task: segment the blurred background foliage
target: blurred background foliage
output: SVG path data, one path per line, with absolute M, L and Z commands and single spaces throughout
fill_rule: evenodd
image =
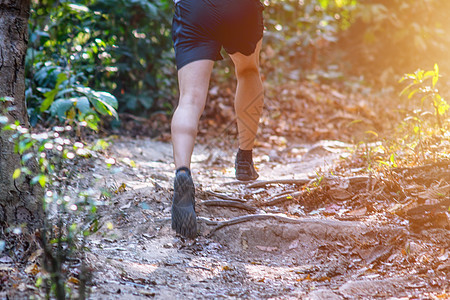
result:
M 97 91 L 105 91 L 111 93 L 118 101 L 118 112 L 128 111 L 137 114 L 146 114 L 155 109 L 169 109 L 167 99 L 173 98 L 176 88 L 176 81 L 170 32 L 172 8 L 172 1 L 120 0 L 82 0 L 76 1 L 54 0 L 32 1 L 32 14 L 30 20 L 30 41 L 27 62 L 27 75 L 28 83 L 27 98 L 30 116 L 33 124 L 41 118 L 53 117 L 52 110 L 47 111 L 42 105 L 46 98 L 45 93 L 57 86 L 59 72 L 73 78 L 74 84 L 82 85 Z
M 33 0 L 30 22 L 30 41 L 27 59 L 27 102 L 32 125 L 40 120 L 84 120 L 91 121 L 93 129 L 100 120 L 100 115 L 115 115 L 115 110 L 147 117 L 153 114 L 162 112 L 170 114 L 176 101 L 177 85 L 171 36 L 173 0 Z M 445 0 L 418 0 L 414 1 L 384 0 L 264 0 L 266 33 L 262 54 L 262 68 L 266 80 L 278 84 L 288 81 L 305 79 L 314 80 L 345 79 L 351 76 L 360 76 L 372 83 L 386 85 L 395 84 L 402 74 L 418 68 L 426 69 L 438 62 L 442 73 L 447 73 L 449 62 L 447 56 L 450 40 L 450 29 L 446 14 L 450 8 L 450 2 Z M 232 69 L 230 60 L 221 63 Z M 234 76 L 228 71 L 228 76 Z

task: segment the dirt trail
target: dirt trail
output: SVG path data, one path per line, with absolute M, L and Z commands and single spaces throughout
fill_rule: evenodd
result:
M 398 263 L 407 242 L 411 253 L 420 254 L 421 249 L 435 246 L 432 242 L 433 237 L 445 245 L 449 240 L 439 232 L 432 233 L 428 244 L 414 240 L 405 226 L 391 224 L 381 217 L 359 218 L 338 218 L 322 213 L 330 208 L 330 203 L 326 208 L 293 201 L 282 201 L 273 206 L 260 204 L 277 197 L 289 199 L 290 195 L 301 190 L 301 184 L 325 173 L 341 155 L 346 155 L 348 145 L 337 142 L 323 142 L 312 145 L 292 145 L 291 157 L 281 157 L 275 153 L 255 152 L 260 175 L 258 182 L 269 180 L 297 180 L 290 184 L 263 184 L 255 186 L 234 181 L 233 152 L 200 145 L 195 150 L 192 167 L 196 190 L 200 233 L 195 242 L 179 239 L 170 228 L 170 209 L 173 177 L 172 152 L 170 144 L 148 140 L 130 140 L 116 141 L 109 153 L 120 162 L 121 170 L 108 178 L 106 185 L 115 184 L 117 193 L 111 200 L 111 205 L 101 208 L 102 222 L 113 224 L 114 229 L 103 228 L 89 240 L 88 261 L 93 268 L 94 280 L 91 297 L 95 299 L 143 299 L 150 296 L 159 299 L 261 298 L 282 299 L 361 299 L 397 297 L 426 298 L 448 289 L 448 277 L 423 270 L 412 272 L 399 268 Z M 136 168 L 127 167 L 128 159 L 135 162 Z M 98 166 L 91 171 L 102 173 L 103 169 Z M 447 265 L 442 274 L 450 270 Z

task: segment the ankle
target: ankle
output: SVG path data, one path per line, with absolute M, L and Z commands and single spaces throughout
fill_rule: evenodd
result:
M 239 148 L 238 153 L 237 151 L 236 159 L 239 161 L 246 161 L 252 163 L 253 161 L 252 154 L 252 150 L 243 150 Z
M 177 175 L 181 172 L 186 173 L 190 176 L 191 176 L 191 172 L 189 168 L 185 166 L 183 166 L 178 168 L 177 167 L 175 174 Z

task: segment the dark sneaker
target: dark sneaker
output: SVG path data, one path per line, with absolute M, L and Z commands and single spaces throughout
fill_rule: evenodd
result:
M 177 170 L 174 182 L 174 190 L 172 208 L 171 212 L 172 214 L 172 228 L 179 234 L 185 237 L 194 239 L 197 235 L 197 225 L 195 209 L 195 187 L 190 172 L 188 168 L 181 168 Z
M 256 180 L 259 176 L 256 171 L 254 167 L 253 162 L 249 162 L 240 158 L 238 153 L 236 157 L 235 166 L 235 171 L 236 179 L 242 181 L 247 181 Z

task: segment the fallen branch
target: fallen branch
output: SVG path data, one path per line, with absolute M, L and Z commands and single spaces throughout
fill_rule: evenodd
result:
M 237 198 L 231 197 L 225 194 L 213 192 L 214 191 L 206 191 L 207 194 L 218 198 L 226 200 L 230 200 L 242 202 L 246 202 L 246 200 L 244 199 Z
M 253 207 L 237 201 L 229 200 L 208 200 L 200 203 L 202 205 L 208 206 L 212 206 L 231 207 L 241 209 L 254 213 L 257 209 Z

